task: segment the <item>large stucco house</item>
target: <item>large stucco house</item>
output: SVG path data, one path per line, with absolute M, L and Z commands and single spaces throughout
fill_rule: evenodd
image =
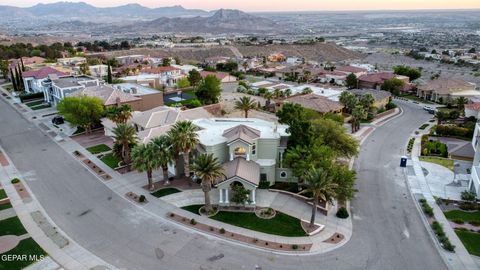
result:
M 444 103 L 448 101 L 451 101 L 459 97 L 471 98 L 480 96 L 480 91 L 476 90 L 476 84 L 468 82 L 461 79 L 455 78 L 440 77 L 440 78 L 428 81 L 429 82 L 422 83 L 417 86 L 417 96 L 424 99 L 436 102 Z
M 254 206 L 256 202 L 256 189 L 261 185 L 272 185 L 276 182 L 286 182 L 294 180 L 290 170 L 284 166 L 283 161 L 289 135 L 286 131 L 287 126 L 252 118 L 212 118 L 194 120 L 193 122 L 198 128 L 199 143 L 198 152 L 212 154 L 223 164 L 224 172 L 226 177 L 222 179 L 215 185 L 219 191 L 219 205 L 230 205 L 232 185 L 241 185 L 250 192 L 248 205 Z
M 471 175 L 468 187 L 469 190 L 477 194 L 477 198 L 480 198 L 480 124 L 478 123 L 475 125 L 475 129 L 472 141 L 472 145 L 475 153 L 474 156 L 473 163 L 471 171 Z

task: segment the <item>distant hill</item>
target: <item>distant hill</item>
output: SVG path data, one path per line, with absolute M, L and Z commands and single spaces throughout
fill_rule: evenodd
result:
M 238 10 L 221 9 L 216 11 L 210 16 L 206 17 L 180 18 L 169 18 L 165 17 L 146 22 L 135 23 L 128 26 L 122 26 L 121 31 L 133 31 L 136 29 L 142 29 L 143 32 L 171 32 L 194 33 L 230 33 L 234 32 L 239 33 L 251 33 L 278 32 L 279 30 L 276 23 L 268 19 L 252 15 Z
M 145 7 L 138 4 L 129 4 L 115 7 L 99 8 L 83 2 L 57 2 L 48 4 L 38 4 L 34 6 L 26 8 L 22 8 L 10 6 L 0 6 L 0 21 L 20 17 L 27 17 L 31 19 L 64 21 L 77 20 L 85 21 L 94 19 L 98 22 L 109 22 L 127 20 L 149 20 L 161 17 L 182 17 L 205 16 L 211 14 L 207 11 L 196 9 L 186 9 L 181 6 L 177 6 L 154 8 Z

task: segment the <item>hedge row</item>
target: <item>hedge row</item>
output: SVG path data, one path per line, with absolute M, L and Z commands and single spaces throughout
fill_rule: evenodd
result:
M 473 129 L 455 126 L 441 125 L 437 125 L 436 127 L 436 131 L 437 135 L 444 136 L 451 136 L 458 137 L 471 138 L 473 135 Z
M 40 92 L 36 93 L 23 93 L 19 95 L 20 100 L 23 104 L 26 101 L 33 99 L 44 98 L 44 94 L 43 92 Z

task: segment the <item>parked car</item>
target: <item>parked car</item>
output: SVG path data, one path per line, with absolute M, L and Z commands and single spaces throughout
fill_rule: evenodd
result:
M 59 125 L 64 124 L 64 118 L 60 116 L 57 116 L 52 119 L 52 123 L 55 125 Z

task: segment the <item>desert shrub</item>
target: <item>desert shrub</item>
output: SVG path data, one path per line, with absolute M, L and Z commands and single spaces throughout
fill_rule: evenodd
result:
M 224 234 L 226 232 L 224 228 L 222 228 L 218 231 L 222 234 Z
M 349 214 L 346 208 L 344 207 L 340 207 L 337 212 L 336 215 L 336 217 L 343 219 L 345 219 L 349 217 Z
M 461 199 L 465 201 L 469 201 L 471 202 L 476 200 L 476 194 L 475 192 L 471 192 L 471 191 L 466 190 L 462 192 L 461 193 Z
M 444 136 L 451 136 L 458 137 L 471 138 L 473 135 L 473 129 L 469 128 L 455 126 L 445 125 L 437 125 L 436 127 L 436 131 L 437 135 Z
M 197 221 L 196 220 L 192 218 L 190 221 L 190 224 L 195 225 L 197 224 Z
M 13 178 L 11 181 L 12 184 L 16 184 L 20 182 L 20 179 L 16 178 Z

